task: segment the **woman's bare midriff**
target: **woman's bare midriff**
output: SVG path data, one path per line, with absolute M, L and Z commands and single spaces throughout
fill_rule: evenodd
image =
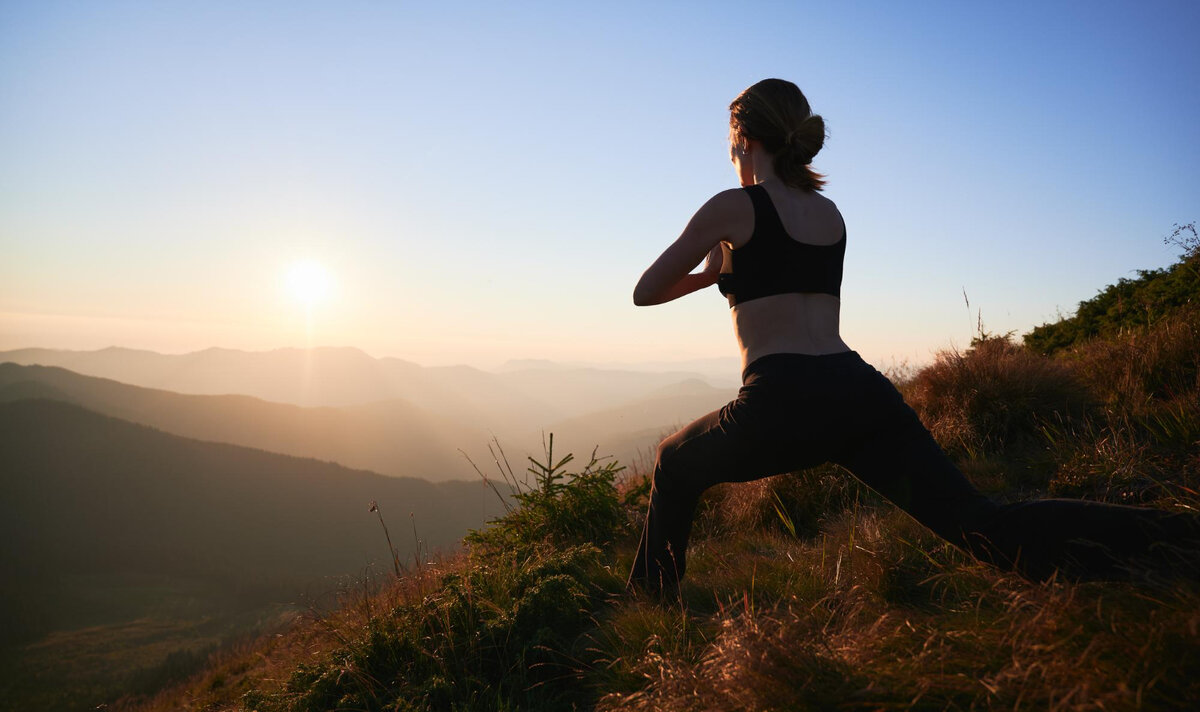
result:
M 731 311 L 734 327 L 744 368 L 758 358 L 774 353 L 794 353 L 814 355 L 825 355 L 845 352 L 851 350 L 839 335 L 840 298 L 831 295 L 818 293 L 786 293 L 756 299 L 734 306 Z

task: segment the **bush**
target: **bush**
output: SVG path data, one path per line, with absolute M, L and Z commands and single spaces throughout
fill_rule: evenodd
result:
M 536 478 L 532 489 L 523 489 L 511 472 L 501 472 L 519 506 L 481 530 L 471 530 L 463 540 L 475 555 L 502 553 L 507 556 L 523 556 L 543 545 L 562 546 L 589 544 L 602 548 L 608 547 L 623 531 L 627 521 L 621 498 L 614 484 L 615 478 L 624 468 L 614 461 L 600 463 L 594 451 L 588 464 L 577 473 L 567 473 L 564 468 L 575 459 L 570 453 L 555 463 L 553 458 L 553 436 L 551 434 L 544 464 L 529 457 L 531 465 L 527 471 Z
M 1005 453 L 1012 454 L 1039 448 L 1042 443 L 1042 427 L 1045 422 L 1077 419 L 1085 414 L 1093 400 L 1087 388 L 1067 364 L 1040 356 L 1014 343 L 1007 337 L 984 335 L 964 352 L 950 350 L 939 353 L 934 363 L 916 374 L 903 388 L 907 401 L 916 411 L 942 447 L 952 454 L 976 457 Z
M 568 686 L 553 685 L 576 639 L 593 625 L 591 610 L 598 593 L 592 583 L 600 566 L 597 548 L 579 545 L 559 551 L 544 550 L 532 558 L 495 566 L 476 566 L 445 576 L 437 590 L 418 602 L 406 603 L 383 615 L 374 616 L 355 635 L 314 662 L 298 665 L 279 694 L 249 693 L 243 700 L 247 708 L 285 712 L 316 712 L 333 709 L 458 710 L 544 708 L 580 695 Z

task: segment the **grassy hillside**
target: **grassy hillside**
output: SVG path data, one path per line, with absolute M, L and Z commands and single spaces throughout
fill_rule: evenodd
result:
M 127 700 L 116 708 L 148 712 L 160 710 L 579 710 L 1186 709 L 1200 699 L 1200 551 L 1180 549 L 1166 569 L 1131 568 L 1128 581 L 1032 583 L 973 562 L 832 466 L 746 484 L 716 486 L 702 501 L 681 602 L 664 604 L 622 592 L 647 492 L 644 473 L 621 472 L 613 463 L 559 463 L 549 456 L 530 469 L 538 487 L 524 490 L 520 508 L 467 539 L 469 549 L 382 587 L 347 596 L 339 610 L 297 621 L 286 636 L 260 639 L 213 658 L 204 673 L 151 699 Z M 1058 494 L 1200 512 L 1200 310 L 1184 306 L 1153 322 L 1043 356 L 1003 338 L 981 338 L 967 351 L 946 353 L 901 386 L 905 396 L 973 480 L 1001 500 Z M 518 482 L 502 461 L 494 479 Z
M 228 445 L 191 440 L 100 415 L 69 404 L 39 399 L 0 404 L 0 494 L 1 546 L 7 558 L 37 566 L 93 570 L 102 567 L 140 567 L 146 571 L 254 572 L 317 575 L 355 571 L 370 559 L 388 560 L 375 517 L 367 512 L 368 503 L 376 499 L 384 510 L 398 515 L 416 511 L 422 538 L 437 546 L 452 545 L 463 532 L 497 510 L 499 502 L 477 482 L 435 484 L 411 478 L 393 478 L 341 466 Z

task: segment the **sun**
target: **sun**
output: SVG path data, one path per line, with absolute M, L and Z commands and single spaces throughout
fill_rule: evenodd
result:
M 286 288 L 290 295 L 298 301 L 310 307 L 314 306 L 325 301 L 329 294 L 331 281 L 328 271 L 319 263 L 313 260 L 302 260 L 294 263 L 288 267 L 285 279 Z

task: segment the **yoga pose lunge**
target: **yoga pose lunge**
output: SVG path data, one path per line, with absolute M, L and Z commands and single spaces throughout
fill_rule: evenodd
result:
M 794 83 L 768 78 L 748 88 L 730 104 L 730 156 L 742 188 L 718 192 L 697 211 L 681 234 L 644 273 L 633 292 L 637 306 L 660 304 L 716 284 L 728 299 L 743 363 L 743 384 L 735 400 L 668 437 L 658 448 L 647 517 L 629 583 L 653 591 L 675 590 L 686 569 L 686 553 L 693 515 L 701 492 L 720 482 L 749 481 L 834 461 L 943 538 L 985 562 L 1041 580 L 1059 571 L 1073 578 L 1118 577 L 1127 563 L 1153 554 L 1158 544 L 1200 541 L 1200 517 L 1153 509 L 1062 499 L 999 504 L 980 493 L 952 463 L 888 379 L 861 359 L 839 335 L 839 310 L 846 228 L 836 205 L 820 193 L 825 181 L 809 165 L 825 141 L 824 122 Z M 704 260 L 704 269 L 691 273 Z

